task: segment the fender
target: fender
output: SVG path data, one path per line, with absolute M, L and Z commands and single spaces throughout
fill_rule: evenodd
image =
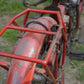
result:
M 36 63 L 29 62 L 13 59 L 12 58 L 11 66 L 9 70 L 7 79 L 6 84 L 32 84 L 32 82 L 35 70 L 36 64 Z M 29 33 L 25 33 L 22 39 L 18 41 L 18 45 L 17 43 L 16 47 L 14 51 L 14 54 L 19 55 L 21 55 L 29 57 L 36 58 L 38 59 L 43 43 L 46 36 L 47 35 L 42 34 L 32 33 L 27 32 Z M 50 29 L 54 24 L 57 24 L 55 20 L 50 17 L 42 17 L 36 20 L 41 21 L 45 24 L 50 31 Z M 42 25 L 34 23 L 32 25 L 32 23 L 27 27 L 30 28 L 38 30 L 42 30 L 46 31 L 46 30 Z

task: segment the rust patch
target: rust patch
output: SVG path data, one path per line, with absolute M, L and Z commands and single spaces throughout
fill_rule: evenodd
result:
M 22 61 L 19 61 L 17 65 L 20 69 L 21 64 L 22 66 Z
M 18 49 L 15 54 L 20 55 L 22 55 L 20 54 L 24 51 L 24 47 L 25 49 L 27 42 L 28 44 L 28 39 L 24 41 L 21 47 L 21 48 Z M 17 65 L 20 69 L 21 64 L 22 66 L 22 61 L 19 61 Z
M 17 84 L 17 83 L 19 79 L 19 75 L 17 71 L 14 73 L 14 74 L 12 82 L 12 84 Z
M 28 39 L 24 41 L 20 49 L 16 51 L 16 53 L 14 54 L 20 55 L 23 51 L 26 46 L 27 42 L 28 44 Z

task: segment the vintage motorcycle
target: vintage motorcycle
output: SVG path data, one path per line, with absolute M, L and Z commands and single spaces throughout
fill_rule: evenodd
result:
M 78 31 L 79 27 L 79 22 L 80 16 L 82 9 L 83 2 L 84 0 L 52 0 L 52 4 L 50 6 L 46 7 L 42 10 L 38 9 L 34 9 L 28 8 L 22 12 L 12 18 L 7 24 L 0 32 L 0 36 L 8 29 L 18 30 L 22 32 L 23 34 L 19 39 L 14 49 L 13 54 L 5 52 L 1 52 L 0 50 L 0 56 L 2 56 L 12 58 L 12 60 L 10 63 L 5 61 L 0 60 L 0 66 L 7 70 L 8 72 L 8 74 L 6 84 L 64 84 L 64 72 L 63 67 L 65 59 L 66 51 L 68 55 L 69 53 L 70 55 L 71 46 L 72 44 L 77 31 Z M 23 2 L 24 6 L 28 7 L 32 6 L 36 6 L 46 1 L 48 0 L 40 0 L 40 1 L 36 3 L 31 3 L 25 1 L 27 0 L 23 0 Z M 26 15 L 25 16 L 23 24 L 23 27 L 19 27 L 21 26 L 17 24 L 15 20 L 22 16 L 22 15 Z M 30 12 L 35 12 L 36 14 L 29 22 L 28 18 Z

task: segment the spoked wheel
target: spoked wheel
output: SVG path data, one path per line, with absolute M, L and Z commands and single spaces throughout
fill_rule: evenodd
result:
M 73 16 L 71 16 L 70 23 L 69 27 L 70 27 L 68 38 L 67 47 L 67 55 L 71 54 L 70 53 L 72 44 L 74 40 L 74 38 L 79 28 L 80 18 L 81 13 L 82 9 L 83 1 L 81 0 L 77 6 L 76 4 L 76 6 L 73 10 L 72 8 L 73 14 Z
M 73 32 L 72 31 L 73 35 L 77 32 L 78 28 L 79 30 L 80 17 L 82 11 L 83 1 L 84 0 L 80 0 L 79 4 L 77 5 L 74 11 L 74 14 L 72 22 L 72 26 Z
M 69 55 L 71 50 L 71 45 L 72 47 L 73 40 L 76 34 L 77 29 L 77 25 L 76 24 L 78 23 L 77 18 L 77 12 L 75 7 L 73 10 L 72 10 L 74 15 L 70 17 L 69 32 L 69 33 L 67 37 L 68 37 L 67 46 L 67 55 Z

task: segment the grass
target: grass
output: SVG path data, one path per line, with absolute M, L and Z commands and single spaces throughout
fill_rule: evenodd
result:
M 4 44 L 4 46 L 0 44 L 0 47 L 3 52 L 7 52 L 11 53 L 13 51 L 10 50 L 8 45 L 5 46 Z
M 20 12 L 25 9 L 25 8 L 22 3 L 23 2 L 19 2 L 19 4 L 17 1 L 13 0 L 12 1 L 11 3 L 9 0 L 1 0 L 0 3 L 0 12 L 1 14 L 0 15 L 4 15 L 4 13 L 7 14 L 15 14 Z
M 5 38 L 3 39 L 9 40 L 7 41 L 12 42 L 10 43 L 14 45 L 17 40 L 17 35 L 21 33 L 20 31 L 12 30 L 8 30 L 1 36 Z
M 75 72 L 76 76 L 77 79 L 84 82 L 84 62 L 82 61 L 71 61 L 72 67 L 73 68 L 77 68 L 77 71 Z
M 52 0 L 47 0 L 46 3 L 43 4 L 47 6 L 51 4 L 49 3 L 52 3 Z
M 25 8 L 22 1 L 19 1 L 19 4 L 18 1 L 12 0 L 13 1 L 9 0 L 0 0 L 0 16 L 3 16 L 5 14 L 10 14 L 15 15 L 15 14 L 20 12 L 25 9 L 26 9 L 26 6 Z M 45 6 L 49 5 L 52 1 L 53 0 L 48 0 L 45 4 L 44 2 L 44 6 Z M 36 2 L 32 0 L 29 2 L 31 3 Z M 35 8 L 34 6 L 33 8 Z
M 22 1 L 18 3 L 18 1 L 13 0 L 10 2 L 7 0 L 0 0 L 0 16 L 7 15 L 12 15 L 13 16 L 25 9 L 26 9 L 23 5 Z M 17 41 L 17 36 L 16 38 L 17 34 L 21 34 L 20 33 L 19 31 L 12 30 L 8 30 L 2 35 L 3 37 L 3 38 L 7 40 L 13 44 Z M 18 18 L 20 19 L 17 19 L 18 24 L 21 26 L 22 26 L 23 22 L 23 18 Z M 0 24 L 0 30 L 2 26 Z M 5 24 L 4 23 L 4 25 L 5 25 Z
M 78 42 L 73 42 L 72 49 L 76 50 L 75 49 L 77 50 L 84 51 L 84 45 L 80 44 L 76 43 Z
M 71 61 L 72 68 L 76 68 L 78 63 L 77 61 Z
M 0 24 L 0 29 L 1 31 L 2 27 Z

